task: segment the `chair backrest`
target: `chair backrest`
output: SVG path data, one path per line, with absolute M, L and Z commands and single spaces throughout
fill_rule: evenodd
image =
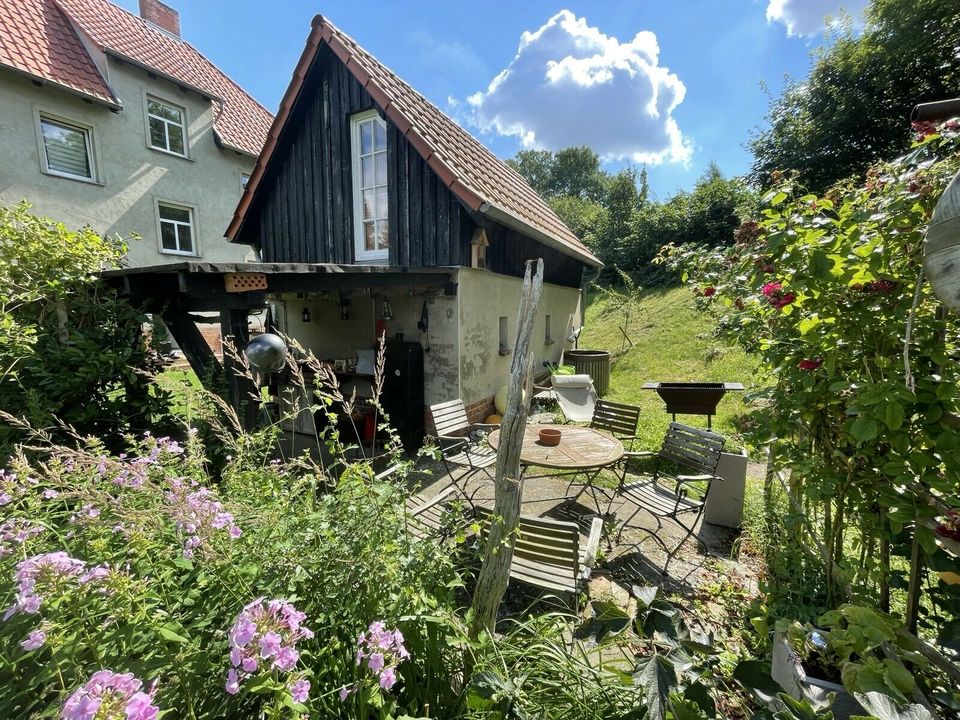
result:
M 518 522 L 518 530 L 514 543 L 513 559 L 510 572 L 512 577 L 535 586 L 562 591 L 572 591 L 576 588 L 580 572 L 580 530 L 576 523 L 520 515 Z M 486 533 L 493 512 L 487 508 L 477 507 L 477 512 Z
M 407 512 L 411 521 L 410 526 L 413 533 L 416 537 L 422 538 L 431 535 L 439 536 L 444 528 L 445 520 L 451 511 L 457 509 L 458 502 L 461 498 L 455 486 L 450 486 L 428 501 L 415 496 L 408 499 L 406 505 Z M 465 524 L 469 513 L 465 511 L 462 518 Z M 463 500 L 464 505 L 470 501 Z
M 724 436 L 704 429 L 691 427 L 680 423 L 671 422 L 658 455 L 660 459 L 681 465 L 703 474 L 715 474 L 725 442 Z
M 570 422 L 588 422 L 592 419 L 597 401 L 597 394 L 589 375 L 582 374 L 578 375 L 551 375 L 551 382 L 564 415 Z
M 457 399 L 447 402 L 431 405 L 430 410 L 437 436 L 456 436 L 469 430 L 470 426 L 462 400 Z
M 614 402 L 600 399 L 597 403 L 589 427 L 608 432 L 617 437 L 633 438 L 636 434 L 640 413 L 640 407 L 627 404 Z

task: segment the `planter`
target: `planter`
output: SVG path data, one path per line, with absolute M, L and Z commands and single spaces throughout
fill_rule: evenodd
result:
M 741 450 L 737 453 L 723 451 L 715 473 L 719 479 L 713 482 L 705 502 L 704 515 L 704 522 L 729 528 L 738 529 L 742 526 L 747 466 L 748 457 L 745 450 Z
M 609 389 L 611 355 L 608 351 L 576 349 L 564 351 L 563 362 L 575 367 L 575 374 L 586 374 L 590 376 L 599 397 L 603 397 Z
M 835 720 L 846 720 L 854 715 L 866 716 L 870 714 L 839 684 L 807 675 L 799 656 L 781 633 L 774 633 L 773 642 L 772 677 L 789 695 L 799 700 L 807 699 L 816 710 L 823 710 L 829 707 L 833 714 Z M 828 697 L 831 693 L 835 695 L 834 703 L 830 703 Z

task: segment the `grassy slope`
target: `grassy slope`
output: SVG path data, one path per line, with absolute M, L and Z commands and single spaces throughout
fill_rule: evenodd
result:
M 633 343 L 615 362 L 612 369 L 609 399 L 639 405 L 642 409 L 639 434 L 642 438 L 639 445 L 645 450 L 658 447 L 670 418 L 656 392 L 640 390 L 645 381 L 716 381 L 741 382 L 748 390 L 752 386 L 755 363 L 740 350 L 724 345 L 713 336 L 714 320 L 696 310 L 690 290 L 686 288 L 646 290 L 640 299 L 640 312 L 634 311 L 630 319 L 628 334 Z M 619 354 L 622 337 L 619 329 L 624 315 L 612 309 L 608 300 L 594 292 L 587 310 L 585 326 L 578 345 L 585 349 L 605 349 Z M 742 393 L 729 393 L 720 403 L 712 426 L 735 442 L 734 418 L 743 412 Z M 697 426 L 706 426 L 706 417 L 679 416 L 678 420 Z

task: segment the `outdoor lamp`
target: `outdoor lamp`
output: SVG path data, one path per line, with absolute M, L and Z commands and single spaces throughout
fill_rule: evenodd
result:
M 245 347 L 243 351 L 245 356 L 252 367 L 261 372 L 274 372 L 282 369 L 286 361 L 287 347 L 283 339 L 274 333 L 262 333 L 251 340 Z
M 393 319 L 392 308 L 389 299 L 384 299 L 382 303 L 381 310 L 381 315 L 382 319 L 388 321 Z
M 340 316 L 341 320 L 345 321 L 350 319 L 349 308 L 349 301 L 342 292 L 339 297 Z
M 309 323 L 312 318 L 309 308 L 304 307 L 302 314 L 302 321 L 305 323 Z

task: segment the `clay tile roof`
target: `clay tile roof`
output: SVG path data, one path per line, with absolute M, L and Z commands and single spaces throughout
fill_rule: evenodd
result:
M 32 77 L 56 84 L 69 91 L 83 95 L 115 107 L 120 106 L 96 65 L 87 52 L 68 18 L 52 0 L 0 0 L 0 64 Z
M 214 130 L 225 146 L 255 156 L 259 154 L 273 119 L 271 114 L 187 42 L 155 28 L 139 17 L 105 0 L 0 0 L 0 63 L 112 104 L 118 103 L 80 40 L 78 33 L 99 50 L 143 67 L 208 96 L 214 101 Z
M 520 231 L 594 266 L 602 264 L 519 174 L 442 111 L 381 63 L 355 41 L 321 16 L 314 19 L 312 32 L 296 69 L 265 147 L 227 233 L 228 238 L 235 238 L 267 162 L 285 123 L 307 71 L 321 43 L 326 43 L 370 94 L 436 173 L 466 205 Z

